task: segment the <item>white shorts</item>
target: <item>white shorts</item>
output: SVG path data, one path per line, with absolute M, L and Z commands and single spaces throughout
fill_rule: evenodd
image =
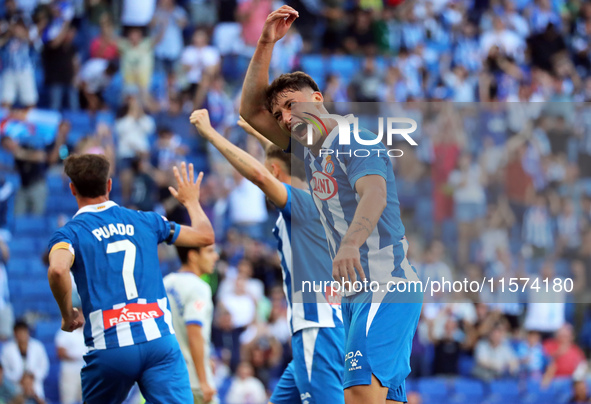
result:
M 2 75 L 2 84 L 1 99 L 3 103 L 14 104 L 17 100 L 25 106 L 32 106 L 36 104 L 38 99 L 38 95 L 36 86 L 34 70 L 31 67 L 20 71 L 15 71 L 11 69 L 4 71 Z

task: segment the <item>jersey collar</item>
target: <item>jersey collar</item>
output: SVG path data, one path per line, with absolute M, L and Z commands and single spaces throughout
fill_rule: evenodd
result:
M 338 136 L 339 132 L 339 127 L 337 124 L 327 136 L 323 143 L 321 147 L 324 148 L 328 148 L 330 149 L 335 138 L 336 137 Z M 350 114 L 345 116 L 344 117 L 350 125 L 355 123 L 354 122 L 354 114 Z
M 74 217 L 78 216 L 79 214 L 86 213 L 101 212 L 106 210 L 114 206 L 118 206 L 115 202 L 111 201 L 101 203 L 92 205 L 88 205 L 78 210 Z

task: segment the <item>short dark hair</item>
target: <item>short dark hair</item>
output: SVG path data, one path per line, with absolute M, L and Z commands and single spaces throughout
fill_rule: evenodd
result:
M 309 88 L 316 92 L 320 91 L 318 86 L 312 77 L 305 73 L 300 71 L 283 74 L 276 78 L 266 89 L 266 108 L 271 112 L 273 107 L 277 100 L 277 95 L 288 92 L 300 91 L 306 88 Z
M 65 160 L 64 167 L 65 172 L 78 192 L 82 197 L 93 198 L 99 197 L 107 194 L 107 184 L 109 179 L 110 163 L 104 156 L 95 154 L 85 154 L 81 155 L 74 155 L 70 156 Z
M 19 330 L 25 330 L 29 332 L 30 332 L 30 328 L 27 322 L 23 319 L 19 319 L 15 321 L 13 328 L 13 330 L 15 333 Z
M 305 170 L 302 162 L 298 159 L 292 159 L 292 154 L 284 151 L 279 147 L 271 143 L 265 150 L 267 159 L 274 158 L 282 162 L 285 166 L 288 175 L 296 177 L 300 179 L 305 179 Z
M 202 247 L 186 247 L 176 246 L 177 253 L 182 265 L 184 265 L 188 263 L 188 256 L 190 251 L 195 251 L 200 254 L 201 248 Z

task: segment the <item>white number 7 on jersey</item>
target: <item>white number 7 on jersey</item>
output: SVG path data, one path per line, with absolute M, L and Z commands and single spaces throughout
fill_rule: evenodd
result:
M 136 284 L 134 277 L 134 273 L 136 253 L 136 247 L 130 240 L 123 240 L 107 244 L 107 254 L 122 252 L 125 252 L 123 263 L 123 268 L 122 273 L 125 290 L 128 300 L 130 300 L 138 297 L 138 294 Z

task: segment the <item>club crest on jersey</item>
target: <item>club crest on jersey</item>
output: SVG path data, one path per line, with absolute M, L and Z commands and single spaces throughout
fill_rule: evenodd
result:
M 321 200 L 327 200 L 335 196 L 338 190 L 338 186 L 336 180 L 332 177 L 323 172 L 317 171 L 313 173 L 312 178 L 310 182 L 311 188 L 315 196 Z
M 142 304 L 132 303 L 124 306 L 118 309 L 107 310 L 103 311 L 103 318 L 105 330 L 121 323 L 132 322 L 136 322 L 161 317 L 163 314 L 157 303 Z
M 324 171 L 326 174 L 331 175 L 333 174 L 335 169 L 335 165 L 333 161 L 332 160 L 331 156 L 326 156 L 325 162 Z

